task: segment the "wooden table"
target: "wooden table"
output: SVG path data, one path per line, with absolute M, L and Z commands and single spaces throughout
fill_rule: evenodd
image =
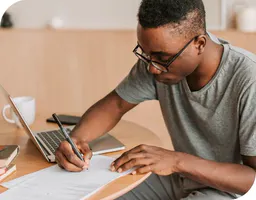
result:
M 14 162 L 17 167 L 17 171 L 3 181 L 8 181 L 19 177 L 42 169 L 53 165 L 52 163 L 48 163 L 36 147 L 29 138 L 23 129 L 16 128 L 16 125 L 11 125 L 0 119 L 0 145 L 11 144 L 17 144 L 21 146 L 21 150 L 19 155 Z M 146 144 L 158 146 L 162 146 L 161 145 L 160 139 L 152 132 L 145 128 L 138 125 L 134 123 L 121 120 L 118 125 L 109 133 L 117 138 L 126 145 L 126 150 L 130 149 L 140 144 Z M 138 185 L 146 179 L 151 173 L 141 175 L 128 175 L 120 178 L 112 182 L 103 188 L 98 192 L 89 198 L 89 200 L 94 200 L 103 199 L 105 200 L 114 199 L 124 194 Z M 36 121 L 31 128 L 33 131 L 40 130 L 45 130 L 58 127 L 54 124 L 44 122 L 47 117 L 38 115 Z M 116 156 L 122 153 L 124 151 L 118 151 L 120 152 L 104 154 L 110 156 Z M 7 190 L 6 188 L 0 186 L 0 193 Z

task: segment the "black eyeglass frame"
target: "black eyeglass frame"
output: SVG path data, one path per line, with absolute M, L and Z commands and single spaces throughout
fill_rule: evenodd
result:
M 199 36 L 196 36 L 189 41 L 176 55 L 175 53 L 175 56 L 169 59 L 166 63 L 162 63 L 155 61 L 152 60 L 147 58 L 141 54 L 140 55 L 137 51 L 138 48 L 141 48 L 142 49 L 139 44 L 134 48 L 133 52 L 139 59 L 145 62 L 146 61 L 149 67 L 150 63 L 151 64 L 157 69 L 163 72 L 167 72 L 169 71 L 168 69 L 171 64 L 181 55 L 190 44 L 191 43 L 201 35 L 197 35 Z M 164 67 L 166 69 L 164 70 L 156 65 L 154 65 L 154 63 L 158 64 Z M 144 59 L 144 60 L 141 59 L 141 57 Z

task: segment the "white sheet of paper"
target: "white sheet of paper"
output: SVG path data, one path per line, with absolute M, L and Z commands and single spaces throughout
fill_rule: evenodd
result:
M 45 169 L 31 175 L 27 175 L 27 180 L 24 177 L 16 182 L 11 181 L 11 189 L 1 194 L 0 195 L 0 199 L 11 200 L 16 199 L 20 199 L 21 196 L 23 200 L 31 200 L 35 199 L 40 200 L 79 200 L 87 198 L 96 192 L 101 188 L 112 181 L 122 176 L 129 174 L 133 169 L 120 174 L 109 170 L 110 165 L 114 158 L 103 156 L 94 156 L 91 161 L 89 171 L 85 170 L 81 172 L 68 172 L 60 168 L 56 165 Z M 4 183 L 3 186 L 8 186 L 8 183 Z
M 38 174 L 45 170 L 49 169 L 48 168 L 44 168 L 46 169 L 43 169 L 39 171 L 28 174 L 15 179 L 10 181 L 6 182 L 0 184 L 1 185 L 7 188 L 12 188 L 29 179 L 33 177 L 33 176 Z M 116 159 L 121 156 L 121 154 L 119 155 L 112 156 L 110 157 Z
M 7 188 L 12 188 L 18 185 L 23 182 L 28 180 L 34 176 L 40 173 L 44 170 L 46 170 L 49 168 L 44 168 L 46 169 L 43 169 L 39 171 L 28 174 L 12 180 L 7 182 L 1 183 L 0 185 L 1 185 Z

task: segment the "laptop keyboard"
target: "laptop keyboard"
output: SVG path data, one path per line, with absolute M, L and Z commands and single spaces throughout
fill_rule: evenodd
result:
M 42 132 L 38 133 L 37 135 L 45 144 L 51 151 L 54 154 L 56 150 L 59 146 L 61 142 L 65 140 L 65 138 L 60 130 L 52 130 L 54 131 Z M 67 133 L 69 134 L 71 131 L 70 129 L 66 128 Z

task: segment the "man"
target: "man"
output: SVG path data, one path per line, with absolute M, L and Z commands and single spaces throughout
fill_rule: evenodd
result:
M 125 153 L 113 163 L 111 167 L 113 171 L 121 172 L 138 165 L 137 173 L 145 173 L 150 171 L 154 174 L 135 189 L 120 198 L 121 199 L 152 199 L 171 200 L 232 199 L 247 192 L 253 184 L 255 176 L 256 162 L 256 68 L 256 56 L 244 50 L 234 47 L 206 32 L 204 5 L 201 0 L 143 0 L 139 9 L 137 33 L 138 43 L 134 51 L 135 55 L 139 58 L 129 75 L 123 80 L 115 90 L 94 105 L 83 115 L 82 119 L 72 133 L 72 137 L 76 144 L 83 153 L 88 155 L 89 149 L 87 143 L 112 129 L 126 112 L 130 110 L 143 101 L 155 99 L 159 101 L 165 122 L 172 139 L 175 151 L 172 151 L 157 147 L 141 145 Z M 57 162 L 65 169 L 71 171 L 80 171 L 88 166 L 89 160 L 83 162 L 78 159 L 67 142 L 62 142 L 56 154 Z M 100 120 L 101 125 L 97 126 Z

